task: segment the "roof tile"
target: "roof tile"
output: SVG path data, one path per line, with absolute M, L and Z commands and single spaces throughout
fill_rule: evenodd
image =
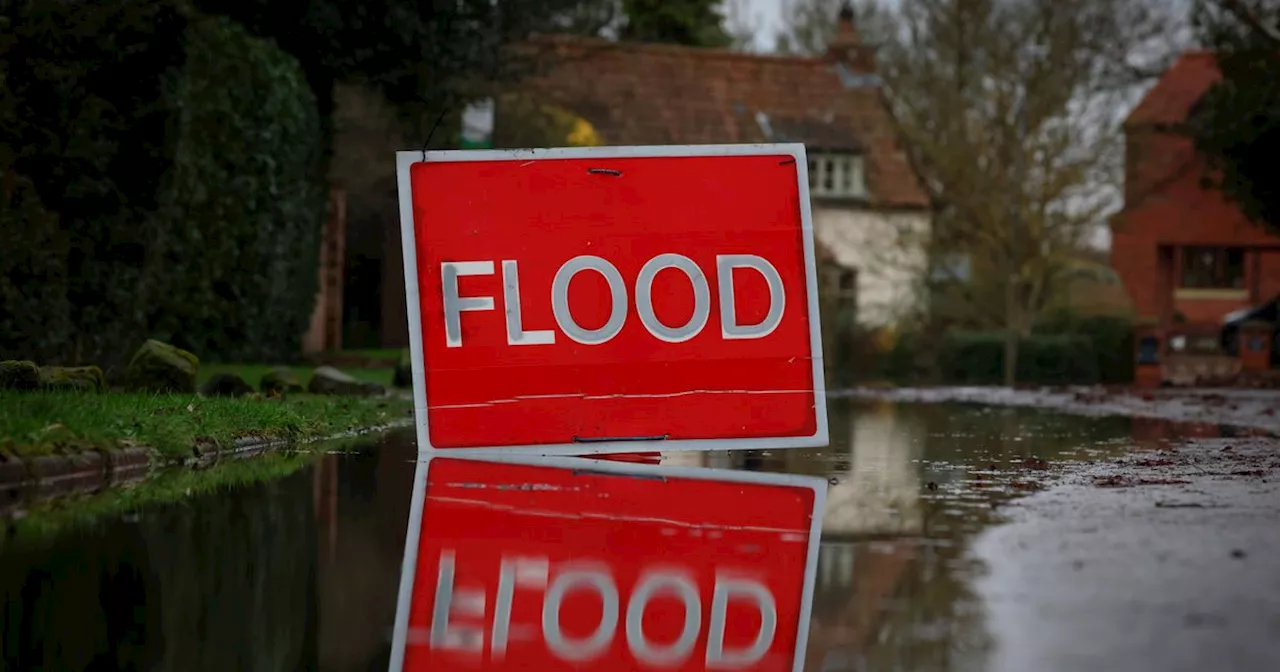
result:
M 859 149 L 867 155 L 867 177 L 872 206 L 920 208 L 930 205 L 917 175 L 901 151 L 882 94 L 871 73 L 844 65 L 843 75 L 830 58 L 744 54 L 725 50 L 556 36 L 540 39 L 551 42 L 556 56 L 552 65 L 523 83 L 522 87 L 589 120 L 607 145 L 682 144 L 726 144 L 772 142 L 803 142 L 811 149 Z M 756 118 L 762 112 L 778 135 L 767 136 Z M 849 74 L 862 75 L 850 86 Z
M 1125 126 L 1178 124 L 1186 120 L 1193 107 L 1213 85 L 1221 79 L 1214 55 L 1206 51 L 1192 51 L 1183 54 L 1145 95 L 1126 120 Z

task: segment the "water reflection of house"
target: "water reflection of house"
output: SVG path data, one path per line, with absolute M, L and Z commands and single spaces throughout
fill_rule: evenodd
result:
M 1173 442 L 1194 438 L 1219 438 L 1222 434 L 1220 425 L 1207 423 L 1177 423 L 1159 419 L 1134 417 L 1131 421 L 1133 439 L 1138 446 L 1145 449 L 1159 449 L 1167 447 Z
M 916 418 L 901 416 L 890 404 L 857 407 L 850 412 L 833 412 L 830 419 L 832 446 L 822 451 L 780 450 L 752 458 L 739 453 L 724 455 L 725 466 L 742 467 L 754 459 L 749 468 L 772 471 L 815 474 L 835 479 L 828 491 L 822 526 L 824 540 L 895 536 L 920 534 L 923 524 L 920 502 L 921 483 L 917 460 L 921 457 L 925 429 Z M 711 467 L 710 458 L 704 464 Z
M 849 414 L 833 414 L 833 421 L 843 421 L 845 428 L 832 427 L 833 449 L 846 455 L 826 455 L 836 482 L 830 486 L 822 525 L 823 537 L 820 550 L 806 669 L 815 672 L 838 672 L 866 669 L 862 658 L 879 627 L 886 606 L 915 560 L 918 535 L 923 531 L 923 516 L 920 499 L 921 484 L 916 461 L 922 456 L 924 428 L 887 405 L 861 407 Z
M 850 541 L 823 542 L 821 549 L 806 657 L 806 670 L 812 672 L 852 672 L 866 669 L 865 654 L 872 644 L 881 624 L 888 603 L 898 591 L 900 583 L 911 570 L 917 551 L 917 541 L 912 538 L 891 541 L 854 543 Z
M 865 406 L 833 406 L 830 413 L 832 447 L 824 450 L 781 450 L 762 453 L 698 453 L 666 456 L 663 463 L 819 475 L 836 478 L 829 487 L 823 521 L 805 669 L 814 672 L 841 672 L 865 669 L 864 655 L 873 645 L 891 601 L 914 569 L 924 522 L 920 494 L 922 488 L 917 462 L 922 455 L 925 428 L 915 416 L 904 416 L 889 405 Z
M 848 470 L 843 474 L 834 474 L 839 481 L 829 489 L 823 524 L 824 539 L 870 535 L 894 536 L 920 533 L 923 524 L 920 503 L 921 484 L 916 461 L 921 455 L 923 429 L 916 423 L 898 416 L 891 406 L 879 405 L 850 416 L 849 444 L 836 449 L 848 451 Z
M 1276 369 L 1280 366 L 1280 348 L 1273 348 L 1278 317 L 1273 310 L 1266 320 L 1249 313 L 1280 295 L 1280 239 L 1249 222 L 1243 213 L 1218 190 L 1203 184 L 1207 164 L 1188 136 L 1178 129 L 1192 117 L 1203 96 L 1221 76 L 1212 53 L 1192 52 L 1179 59 L 1138 104 L 1125 123 L 1127 153 L 1125 207 L 1112 221 L 1112 263 L 1132 297 L 1136 313 L 1154 325 L 1141 331 L 1139 383 L 1155 386 L 1162 381 L 1183 382 L 1232 376 L 1241 371 Z

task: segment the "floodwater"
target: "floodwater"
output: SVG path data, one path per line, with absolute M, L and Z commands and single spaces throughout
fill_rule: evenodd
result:
M 48 538 L 4 546 L 0 554 L 0 668 L 7 670 L 318 670 L 335 671 L 386 670 L 412 484 L 414 448 L 411 432 L 399 432 L 352 452 L 324 454 L 289 476 L 51 532 Z M 1027 410 L 833 401 L 830 410 L 832 447 L 823 450 L 671 454 L 662 463 L 820 475 L 830 480 L 805 670 L 816 672 L 868 670 L 986 670 L 993 640 L 973 585 L 984 569 L 966 553 L 977 532 L 1000 521 L 1001 503 L 1039 488 L 1050 472 L 1044 462 L 1096 459 L 1128 451 L 1138 434 L 1159 434 L 1158 425 L 1123 419 L 1071 418 Z

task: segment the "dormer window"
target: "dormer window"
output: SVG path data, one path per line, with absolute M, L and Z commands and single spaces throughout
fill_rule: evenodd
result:
M 808 173 L 810 192 L 813 197 L 863 199 L 868 196 L 865 181 L 863 156 L 855 153 L 813 152 L 808 155 Z

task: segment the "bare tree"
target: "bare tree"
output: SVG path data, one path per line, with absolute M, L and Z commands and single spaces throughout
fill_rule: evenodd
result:
M 829 41 L 834 37 L 836 25 L 835 20 L 844 0 L 784 0 L 782 6 L 783 28 L 775 36 L 775 49 L 783 53 L 808 54 L 819 54 L 825 50 Z
M 750 4 L 748 0 L 725 0 L 724 4 L 725 18 L 725 30 L 731 38 L 731 48 L 740 51 L 755 51 L 756 38 L 761 29 L 761 21 L 759 16 L 750 10 Z
M 1245 27 L 1255 36 L 1265 40 L 1275 46 L 1280 47 L 1280 26 L 1271 21 L 1267 21 L 1268 12 L 1274 14 L 1276 10 L 1274 4 L 1271 0 L 1218 0 L 1206 3 L 1209 7 L 1224 13 Z
M 864 0 L 854 13 L 863 42 L 875 45 L 885 94 L 903 143 L 938 209 L 929 243 L 936 264 L 921 280 L 931 316 L 972 328 L 1001 330 L 1006 333 L 1005 381 L 1014 383 L 1019 340 L 1031 331 L 1082 250 L 1121 203 L 1123 148 L 1120 120 L 1133 96 L 1133 85 L 1161 72 L 1173 50 L 1169 37 L 1182 18 L 1160 0 L 902 0 L 895 8 Z M 831 34 L 838 0 L 791 0 L 782 46 L 805 52 L 821 51 Z

